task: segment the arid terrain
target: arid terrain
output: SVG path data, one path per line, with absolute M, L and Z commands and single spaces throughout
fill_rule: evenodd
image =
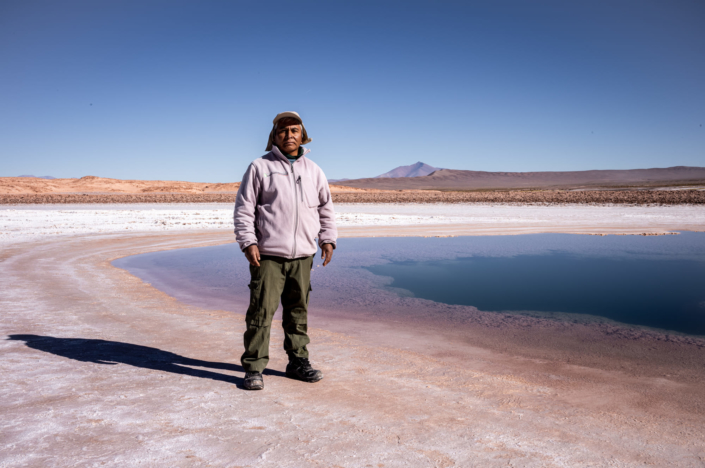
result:
M 133 194 L 146 193 L 204 193 L 237 192 L 240 182 L 226 184 L 171 181 L 125 180 L 88 176 L 80 178 L 60 179 L 47 179 L 24 177 L 6 177 L 0 178 L 0 194 L 48 194 L 71 193 L 129 193 Z
M 234 203 L 239 183 L 217 184 L 164 181 L 136 181 L 100 178 L 89 176 L 79 179 L 0 178 L 0 205 L 29 204 L 74 204 L 95 203 L 99 204 L 126 203 Z M 483 191 L 395 190 L 349 187 L 335 184 L 330 184 L 334 203 L 509 203 L 532 204 L 614 204 L 655 205 L 705 204 L 705 191 L 701 187 L 683 186 L 660 190 L 653 189 L 639 190 L 494 190 Z M 406 181 L 410 184 L 423 177 L 392 179 Z
M 236 194 L 241 182 L 223 183 L 212 183 L 177 181 L 147 180 L 127 180 L 104 178 L 93 176 L 87 176 L 80 178 L 58 179 L 47 179 L 31 177 L 0 177 L 0 195 L 55 194 L 167 194 Z M 366 190 L 332 184 L 330 187 L 332 192 L 361 192 Z
M 400 178 L 368 178 L 343 181 L 346 186 L 371 189 L 397 190 L 402 189 L 451 190 L 549 189 L 565 189 L 619 187 L 651 187 L 700 184 L 705 186 L 705 168 L 678 166 L 667 168 L 637 169 L 627 170 L 603 170 L 556 172 L 491 172 L 442 169 L 422 177 Z
M 391 203 L 403 204 L 410 203 L 505 203 L 532 204 L 604 204 L 657 205 L 705 204 L 705 191 L 698 190 L 646 191 L 605 191 L 503 191 L 469 192 L 411 191 L 368 191 L 350 192 L 332 190 L 334 203 L 361 203 L 368 204 Z M 43 204 L 82 204 L 86 203 L 103 204 L 153 203 L 234 203 L 237 193 L 171 193 L 157 194 L 153 193 L 137 194 L 53 193 L 48 194 L 0 195 L 0 205 Z
M 705 191 L 695 190 L 589 190 L 581 191 L 551 190 L 529 191 L 492 191 L 470 192 L 436 191 L 422 191 L 397 191 L 346 193 L 333 193 L 334 202 L 341 203 L 507 203 L 530 204 L 607 204 L 650 205 L 705 204 Z

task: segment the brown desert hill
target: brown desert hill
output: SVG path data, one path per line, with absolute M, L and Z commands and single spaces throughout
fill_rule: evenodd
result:
M 168 193 L 185 194 L 229 194 L 234 194 L 239 190 L 240 182 L 226 183 L 214 183 L 154 180 L 150 181 L 138 180 L 124 180 L 98 177 L 94 176 L 86 176 L 81 178 L 57 179 L 49 179 L 18 177 L 0 177 L 0 195 L 60 194 L 164 194 Z M 369 190 L 331 185 L 331 191 L 335 193 L 368 192 Z
M 390 190 L 496 190 L 519 189 L 569 189 L 611 187 L 642 187 L 687 184 L 705 184 L 705 167 L 696 167 L 677 166 L 668 168 L 634 169 L 630 170 L 600 170 L 557 172 L 491 172 L 441 169 L 425 176 L 401 178 L 374 178 L 356 179 L 344 181 L 341 185 L 358 188 Z
M 9 177 L 0 178 L 0 194 L 48 194 L 71 193 L 197 193 L 222 192 L 237 192 L 240 183 L 202 183 L 175 181 L 158 181 L 124 180 L 98 177 L 94 176 L 86 176 L 78 179 L 73 178 L 65 179 L 48 179 Z

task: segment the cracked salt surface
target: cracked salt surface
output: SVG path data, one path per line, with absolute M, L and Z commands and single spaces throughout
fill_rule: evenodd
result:
M 371 226 L 399 226 L 466 225 L 494 227 L 500 226 L 523 227 L 573 226 L 587 228 L 613 227 L 617 225 L 624 228 L 660 228 L 673 229 L 673 225 L 684 224 L 705 227 L 705 206 L 693 206 L 555 205 L 550 206 L 522 205 L 478 204 L 337 204 L 336 208 L 336 221 L 339 227 Z M 232 230 L 232 204 L 142 204 L 134 205 L 94 205 L 14 205 L 0 209 L 0 244 L 34 240 L 53 236 L 137 232 L 153 232 L 203 230 Z

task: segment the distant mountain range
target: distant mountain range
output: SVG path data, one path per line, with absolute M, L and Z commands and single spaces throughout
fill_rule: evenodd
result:
M 436 168 L 422 162 L 418 162 L 414 164 L 406 166 L 400 166 L 386 173 L 377 176 L 374 178 L 393 178 L 426 176 L 440 169 L 441 168 Z
M 407 166 L 400 166 L 390 171 L 373 178 L 394 178 L 417 177 L 428 175 L 440 169 L 441 168 L 436 168 L 422 162 L 418 162 Z M 347 178 L 341 179 L 329 179 L 329 183 L 338 183 L 352 180 Z
M 566 189 L 608 187 L 645 187 L 699 184 L 705 185 L 705 167 L 678 167 L 623 170 L 604 170 L 549 172 L 492 172 L 440 169 L 425 176 L 380 176 L 372 178 L 358 179 L 344 181 L 341 185 L 357 188 L 392 190 L 416 189 L 439 190 L 552 189 Z M 399 169 L 410 168 L 422 163 L 400 167 L 386 174 L 392 174 Z M 406 173 L 401 169 L 399 173 Z
M 20 175 L 16 177 L 36 178 L 37 178 L 52 180 L 57 178 L 50 176 L 43 176 L 25 175 Z

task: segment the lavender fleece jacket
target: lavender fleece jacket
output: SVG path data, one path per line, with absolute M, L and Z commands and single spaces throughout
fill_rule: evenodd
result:
M 317 252 L 316 237 L 320 246 L 326 243 L 336 244 L 337 232 L 331 194 L 326 177 L 320 167 L 305 156 L 311 151 L 305 147 L 303 154 L 292 164 L 275 146 L 272 151 L 251 163 L 244 175 L 237 195 L 234 212 L 234 231 L 241 250 L 256 243 L 261 254 L 293 259 L 313 255 Z

